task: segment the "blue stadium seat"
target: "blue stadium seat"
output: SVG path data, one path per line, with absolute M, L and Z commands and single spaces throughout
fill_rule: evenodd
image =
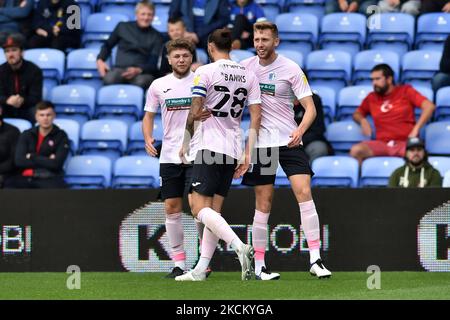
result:
M 312 169 L 315 174 L 312 178 L 312 187 L 352 187 L 354 188 L 358 186 L 358 181 L 359 165 L 357 160 L 351 157 L 345 156 L 326 156 L 315 159 L 312 164 Z
M 105 119 L 103 120 L 92 120 L 85 123 L 82 128 L 80 144 L 79 148 L 80 154 L 90 154 L 103 155 L 110 158 L 113 161 L 122 156 L 127 147 L 128 133 L 128 128 L 125 122 L 113 119 Z
M 129 125 L 142 118 L 143 112 L 144 91 L 140 86 L 121 84 L 119 85 L 112 85 L 104 86 L 98 91 L 97 98 L 97 104 L 95 108 L 95 117 L 102 119 L 116 119 L 125 121 Z
M 290 186 L 290 182 L 287 176 L 280 165 L 278 163 L 278 167 L 276 172 L 275 181 L 275 185 L 278 186 Z
M 450 171 L 447 171 L 444 176 L 443 178 L 443 182 L 442 187 L 446 188 L 450 188 Z
M 450 155 L 450 121 L 443 121 L 439 122 L 434 122 L 427 125 L 425 131 L 425 140 L 426 148 L 429 154 L 434 155 L 446 155 L 446 156 Z
M 371 157 L 373 158 L 368 158 L 362 162 L 361 168 L 360 187 L 379 187 L 388 186 L 389 178 L 393 171 L 400 167 L 404 165 L 404 160 L 400 157 Z
M 334 90 L 333 89 L 326 86 L 315 86 L 311 88 L 313 92 L 320 96 L 322 102 L 324 115 L 324 119 L 326 126 L 330 123 L 334 121 L 335 116 L 336 104 L 336 94 Z
M 413 85 L 414 89 L 415 89 L 429 100 L 432 102 L 434 101 L 434 93 L 432 89 L 428 86 L 418 85 Z M 422 109 L 420 108 L 416 108 L 414 109 L 416 121 L 418 120 L 422 112 Z M 424 134 L 424 127 L 422 127 L 421 132 L 422 130 L 422 134 Z M 430 122 L 433 117 L 428 121 Z M 418 106 L 416 107 L 421 107 L 419 106 Z
M 448 86 L 439 89 L 436 94 L 436 103 L 435 118 L 437 121 L 446 120 L 450 120 L 450 86 Z
M 153 132 L 153 137 L 155 140 L 155 146 L 158 146 L 162 144 L 162 142 L 164 134 L 164 130 L 161 116 L 159 115 L 155 115 L 154 121 Z
M 231 60 L 236 61 L 234 62 L 239 62 L 248 58 L 255 56 L 253 52 L 246 50 L 231 50 L 230 52 L 230 56 Z
M 85 155 L 81 156 L 75 156 L 70 159 L 65 172 L 65 181 L 72 189 L 101 189 L 110 187 L 112 168 L 112 164 L 109 158 L 97 155 Z
M 65 76 L 65 78 L 68 84 L 83 84 L 88 85 L 98 90 L 103 85 L 103 81 L 98 72 L 96 63 L 98 54 L 100 50 L 99 49 L 91 48 L 92 49 L 86 48 L 88 49 L 80 49 L 74 50 L 69 53 L 67 57 L 67 66 Z
M 155 15 L 152 24 L 153 27 L 161 33 L 164 34 L 168 33 L 167 32 L 167 25 L 169 17 L 169 6 L 157 6 L 155 9 Z
M 82 43 L 84 47 L 91 47 L 98 48 L 108 39 L 110 34 L 114 29 L 119 22 L 123 22 L 129 20 L 127 16 L 122 14 L 114 13 L 94 13 L 89 16 L 86 24 L 82 39 Z
M 402 81 L 406 83 L 417 84 L 430 87 L 431 89 L 431 80 L 434 75 L 439 69 L 439 64 L 442 56 L 442 52 L 437 51 L 419 50 L 411 51 L 407 53 L 403 56 L 402 65 Z
M 147 154 L 145 150 L 145 142 L 144 137 L 142 131 L 142 121 L 138 121 L 129 126 L 129 133 L 128 135 L 129 139 L 128 144 L 127 153 L 131 155 L 145 155 Z
M 75 1 L 80 8 L 81 18 L 81 28 L 83 31 L 86 24 L 87 20 L 87 19 L 90 14 L 94 12 L 95 8 L 95 2 L 97 1 L 85 0 L 75 0 Z
M 347 85 L 351 78 L 352 72 L 352 63 L 350 54 L 342 51 L 320 50 L 311 52 L 307 57 L 306 68 L 308 71 L 308 77 L 311 83 L 311 86 L 318 85 L 331 86 L 333 89 L 338 90 Z
M 0 65 L 5 63 L 6 62 L 6 58 L 4 54 L 0 54 Z
M 369 31 L 367 39 L 367 44 L 370 49 L 387 50 L 395 51 L 401 56 L 411 49 L 414 41 L 415 21 L 414 17 L 412 15 L 404 13 L 383 13 L 381 14 L 373 14 L 368 19 L 368 27 Z
M 201 63 L 202 64 L 207 64 L 209 60 L 209 58 L 205 50 L 200 48 L 197 48 L 196 50 L 197 62 Z
M 91 87 L 83 85 L 63 85 L 53 88 L 51 95 L 51 100 L 55 107 L 58 118 L 71 119 L 76 120 L 81 125 L 88 120 L 92 118 L 95 104 L 95 90 Z
M 16 118 L 4 118 L 3 121 L 18 128 L 20 132 L 22 132 L 31 128 L 32 128 L 32 125 L 28 120 Z
M 365 50 L 357 53 L 355 57 L 354 64 L 353 81 L 355 85 L 371 85 L 371 80 L 370 76 L 371 70 L 374 66 L 382 63 L 386 63 L 393 69 L 394 73 L 394 78 L 397 83 L 400 78 L 400 59 L 397 53 L 392 51 L 382 50 Z
M 372 86 L 366 86 L 360 85 L 358 86 L 351 86 L 343 88 L 339 93 L 338 104 L 336 115 L 336 119 L 341 120 L 351 119 L 354 112 L 360 105 L 369 93 L 373 91 Z
M 55 118 L 54 123 L 56 125 L 61 129 L 67 133 L 70 143 L 71 150 L 72 154 L 76 154 L 78 150 L 80 134 L 80 126 L 78 122 L 74 120 L 69 119 L 65 119 Z
M 434 50 L 443 51 L 443 45 L 448 35 L 450 35 L 450 13 L 435 12 L 437 13 L 431 13 L 423 14 L 418 17 L 417 24 L 417 33 L 415 42 L 417 49 L 428 50 Z
M 64 52 L 59 50 L 53 49 L 29 49 L 24 52 L 24 59 L 28 60 L 34 63 L 41 68 L 43 72 L 44 84 L 48 91 L 49 90 L 60 84 L 64 76 L 65 56 Z
M 281 42 L 278 48 L 299 51 L 301 52 L 303 56 L 307 56 L 315 47 L 318 40 L 319 28 L 318 20 L 316 16 L 309 14 L 288 13 L 284 13 L 276 16 L 276 22 L 279 32 L 279 37 Z
M 303 68 L 303 56 L 301 52 L 293 50 L 283 49 L 279 49 L 278 48 L 277 53 L 295 62 L 302 68 Z
M 432 156 L 428 158 L 429 163 L 436 169 L 440 172 L 441 176 L 444 177 L 449 171 L 450 173 L 450 157 L 442 157 L 436 156 Z
M 284 7 L 284 0 L 256 0 L 255 2 L 259 4 L 262 8 L 264 12 L 265 17 L 271 22 L 275 22 L 276 18 L 282 11 Z
M 125 157 L 118 158 L 114 164 L 112 186 L 114 188 L 159 188 L 159 160 L 156 158 L 148 156 L 125 156 Z
M 139 1 L 135 0 L 99 0 L 98 3 L 99 11 L 103 13 L 117 13 L 126 15 L 128 17 L 129 21 L 131 21 L 135 20 L 135 9 L 136 3 Z
M 326 138 L 331 144 L 336 154 L 348 153 L 348 152 L 354 144 L 358 143 L 365 140 L 369 140 L 369 137 L 363 135 L 360 126 L 355 122 L 351 120 L 341 121 L 334 122 L 329 124 L 326 130 Z
M 364 46 L 366 38 L 366 18 L 364 15 L 357 13 L 331 13 L 333 14 L 328 14 L 322 19 L 321 30 L 319 41 L 321 48 L 329 50 L 341 50 L 350 53 L 352 56 L 359 52 Z
M 286 5 L 287 11 L 293 13 L 303 13 L 312 14 L 316 16 L 320 20 L 324 16 L 325 12 L 325 0 L 287 0 Z

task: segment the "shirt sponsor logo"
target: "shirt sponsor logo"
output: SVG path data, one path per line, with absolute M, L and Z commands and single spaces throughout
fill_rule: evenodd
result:
M 265 94 L 273 96 L 275 96 L 275 85 L 273 84 L 267 84 L 261 83 L 259 84 L 260 86 L 261 94 Z
M 190 98 L 175 98 L 173 99 L 166 99 L 165 102 L 167 111 L 171 111 L 186 110 L 190 109 L 192 99 Z

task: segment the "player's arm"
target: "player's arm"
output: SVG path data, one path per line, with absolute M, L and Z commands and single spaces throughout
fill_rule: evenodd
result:
M 291 139 L 288 144 L 288 147 L 294 147 L 300 145 L 302 138 L 304 134 L 312 124 L 317 114 L 313 99 L 311 95 L 299 99 L 300 104 L 302 105 L 305 111 L 303 118 L 301 122 L 297 128 L 291 135 Z
M 205 101 L 205 97 L 192 96 L 191 108 L 187 118 L 184 137 L 182 147 L 180 151 L 179 155 L 183 162 L 186 162 L 185 155 L 189 153 L 189 148 L 190 142 L 201 119 L 202 119 L 202 115 L 203 105 Z
M 153 133 L 154 121 L 155 114 L 154 112 L 150 112 L 146 111 L 142 123 L 143 137 L 144 135 L 146 153 L 147 152 L 150 156 L 157 156 L 157 151 L 153 144 L 154 144 L 155 140 L 153 137 Z

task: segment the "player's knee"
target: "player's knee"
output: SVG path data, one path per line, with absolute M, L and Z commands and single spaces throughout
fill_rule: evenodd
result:
M 311 200 L 312 198 L 311 188 L 309 186 L 305 185 L 299 188 L 296 193 L 297 193 L 297 198 L 299 201 L 300 202 L 305 202 Z
M 181 212 L 182 210 L 181 206 L 178 204 L 177 203 L 169 202 L 166 201 L 165 204 L 165 210 L 167 214 L 173 214 Z

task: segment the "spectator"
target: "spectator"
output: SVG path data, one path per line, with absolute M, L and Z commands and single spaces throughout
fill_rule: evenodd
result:
M 312 97 L 316 108 L 316 117 L 315 119 L 309 128 L 305 133 L 302 138 L 303 145 L 311 163 L 317 158 L 324 156 L 332 155 L 334 152 L 330 143 L 326 139 L 324 135 L 326 130 L 324 119 L 323 107 L 321 99 L 319 95 L 313 93 Z M 305 110 L 297 100 L 294 103 L 295 120 L 299 125 L 302 120 Z
M 370 137 L 372 134 L 372 130 L 366 116 L 370 114 L 373 118 L 376 131 L 376 140 L 366 141 L 353 145 L 350 151 L 351 156 L 355 157 L 360 163 L 366 158 L 374 156 L 398 156 L 403 157 L 405 153 L 407 139 L 418 136 L 420 130 L 430 118 L 435 108 L 434 104 L 423 96 L 409 85 L 395 85 L 393 79 L 394 73 L 390 66 L 386 64 L 378 64 L 371 71 L 371 77 L 374 90 L 363 101 L 357 110 L 353 113 L 353 119 L 360 124 L 363 134 Z M 419 107 L 423 110 L 420 117 L 416 124 L 414 112 L 414 107 Z
M 171 40 L 186 39 L 186 29 L 183 20 L 180 18 L 169 18 L 168 25 L 168 35 Z M 166 46 L 163 46 L 161 56 L 160 72 L 160 76 L 164 76 L 172 72 L 172 69 L 168 61 L 168 55 Z M 191 66 L 191 70 L 194 72 L 201 64 L 196 62 L 197 60 L 196 54 L 194 50 L 193 58 L 193 62 L 194 62 Z
M 43 101 L 36 106 L 36 119 L 38 126 L 25 131 L 20 135 L 15 154 L 15 164 L 21 170 L 21 174 L 15 176 L 7 181 L 4 187 L 17 188 L 65 188 L 63 166 L 69 151 L 69 141 L 66 133 L 53 124 L 55 113 L 54 106 L 51 102 Z
M 256 3 L 252 0 L 236 0 L 234 4 L 232 4 L 231 9 L 231 14 L 230 18 L 231 22 L 229 26 L 232 31 L 232 37 L 233 41 L 232 45 L 232 49 L 242 49 L 253 48 L 253 24 L 258 21 L 262 21 L 266 20 L 263 10 L 260 5 Z
M 161 52 L 163 44 L 163 38 L 161 34 L 151 26 L 154 17 L 155 9 L 154 5 L 150 2 L 143 1 L 136 4 L 136 21 L 122 22 L 118 24 L 102 47 L 97 59 L 97 67 L 99 72 L 103 79 L 105 85 L 124 83 L 129 83 L 147 89 L 151 83 L 158 74 L 157 65 Z M 117 56 L 116 54 L 115 65 L 111 71 L 105 61 L 110 57 L 113 47 L 118 45 Z
M 187 30 L 186 37 L 199 47 L 205 49 L 207 48 L 207 41 L 208 35 L 216 29 L 224 27 L 229 23 L 230 13 L 228 0 L 172 0 L 169 13 L 169 18 L 174 18 L 181 17 L 185 24 Z
M 79 48 L 81 40 L 81 29 L 69 28 L 68 23 L 68 18 L 72 15 L 67 12 L 67 8 L 76 4 L 75 0 L 40 0 L 37 8 L 34 14 L 32 26 L 33 31 L 28 44 L 30 48 L 52 48 L 64 51 L 69 48 Z
M 5 180 L 13 174 L 15 170 L 14 161 L 15 148 L 20 132 L 16 127 L 4 122 L 2 114 L 2 109 L 0 106 L 0 188 L 2 188 Z
M 427 160 L 428 156 L 423 142 L 418 138 L 410 138 L 407 144 L 405 158 L 405 164 L 393 172 L 390 177 L 388 187 L 402 187 L 406 188 L 411 187 L 417 187 L 421 188 L 428 187 L 442 187 L 442 178 L 438 170 L 435 169 Z
M 31 16 L 32 10 L 33 10 L 34 0 L 0 0 L 0 33 L 4 33 L 6 35 L 10 33 L 25 33 L 28 31 L 27 28 L 28 21 Z
M 330 13 L 341 12 L 345 12 L 349 13 L 356 12 L 366 15 L 372 14 L 374 12 L 368 12 L 368 7 L 377 5 L 378 0 L 331 0 L 326 2 L 325 10 L 327 14 Z
M 422 6 L 421 12 L 424 13 L 439 12 L 443 12 L 450 13 L 450 1 L 446 0 L 422 0 L 422 3 L 421 8 Z
M 23 48 L 24 38 L 19 34 L 11 34 L 2 45 L 7 61 L 0 66 L 0 104 L 3 109 L 3 117 L 22 118 L 34 123 L 34 113 L 33 109 L 38 102 L 42 99 L 42 93 L 43 79 L 42 70 L 33 63 L 23 59 Z
M 449 35 L 446 40 L 444 46 L 444 48 L 442 56 L 440 63 L 440 69 L 438 73 L 433 77 L 432 84 L 433 90 L 436 92 L 439 88 L 447 86 L 450 86 L 450 35 Z
M 410 14 L 414 16 L 415 16 L 419 15 L 420 11 L 421 4 L 420 0 L 381 0 L 383 1 L 379 1 L 378 5 L 380 8 L 380 13 L 400 12 Z

